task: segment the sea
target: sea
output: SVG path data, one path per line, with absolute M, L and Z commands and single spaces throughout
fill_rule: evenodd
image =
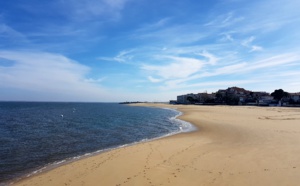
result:
M 0 185 L 5 185 L 20 178 L 28 177 L 57 166 L 89 156 L 91 156 L 105 151 L 175 134 L 195 130 L 195 128 L 192 124 L 175 118 L 182 114 L 178 111 L 169 109 L 131 106 L 114 103 L 70 103 L 64 102 L 60 103 L 48 102 L 0 102 Z

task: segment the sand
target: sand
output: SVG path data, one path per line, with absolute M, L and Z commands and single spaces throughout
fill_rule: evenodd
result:
M 160 185 L 185 186 L 214 185 L 226 185 L 230 186 L 239 185 L 263 186 L 270 185 L 300 185 L 300 108 L 260 107 L 200 106 L 147 104 L 145 106 L 150 106 L 176 108 L 184 113 L 180 119 L 190 122 L 197 126 L 198 130 L 194 132 L 180 134 L 165 138 L 117 149 L 71 163 L 21 181 L 13 185 L 42 186 L 48 186 L 84 185 L 93 186 L 97 185 L 104 186 L 129 186 L 133 185 L 142 186 Z

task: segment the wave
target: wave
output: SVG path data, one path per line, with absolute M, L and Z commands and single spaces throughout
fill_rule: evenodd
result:
M 161 109 L 171 110 L 179 113 L 176 116 L 169 118 L 170 120 L 179 126 L 180 132 L 191 132 L 197 130 L 197 128 L 192 124 L 186 121 L 178 119 L 179 116 L 183 115 L 183 113 L 179 111 L 175 108 L 176 109 L 167 108 L 163 108 Z

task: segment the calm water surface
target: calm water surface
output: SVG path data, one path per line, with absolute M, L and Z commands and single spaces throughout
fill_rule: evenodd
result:
M 0 184 L 4 184 L 9 180 L 26 175 L 45 166 L 56 164 L 94 152 L 142 141 L 194 129 L 189 123 L 174 119 L 180 113 L 174 110 L 142 107 L 134 107 L 112 103 L 48 103 L 14 102 L 0 102 Z

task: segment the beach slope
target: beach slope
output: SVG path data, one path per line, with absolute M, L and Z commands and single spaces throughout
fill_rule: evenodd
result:
M 117 149 L 71 163 L 21 181 L 13 185 L 37 185 L 41 186 L 54 185 L 59 186 L 74 185 L 101 185 L 105 186 L 148 185 L 167 185 L 178 186 L 187 185 L 191 186 L 206 185 L 263 185 L 299 185 L 300 179 L 300 108 L 259 107 L 200 106 L 151 104 L 136 104 L 140 106 L 146 106 L 161 107 L 177 109 L 183 113 L 180 119 L 190 122 L 199 128 L 193 132 L 180 134 L 152 141 Z

